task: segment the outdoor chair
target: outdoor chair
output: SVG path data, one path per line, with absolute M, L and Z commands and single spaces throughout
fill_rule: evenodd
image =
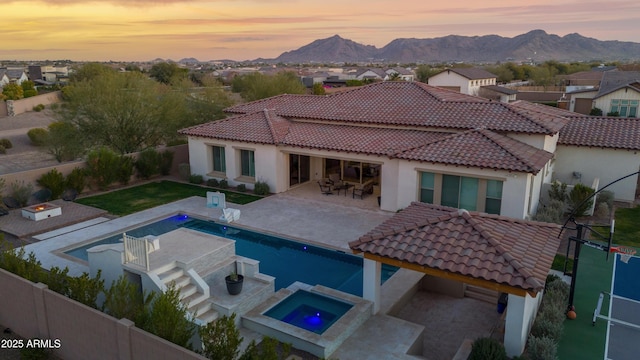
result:
M 322 194 L 327 195 L 329 195 L 333 194 L 331 186 L 329 183 L 325 183 L 320 181 L 318 181 Z
M 333 187 L 342 187 L 344 184 L 340 177 L 340 174 L 330 174 L 329 177 L 329 181 Z

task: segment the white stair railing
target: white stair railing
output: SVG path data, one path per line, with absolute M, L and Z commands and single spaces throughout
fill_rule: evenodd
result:
M 131 263 L 141 266 L 147 270 L 145 271 L 149 271 L 149 240 L 146 238 L 138 238 L 130 236 L 123 232 L 123 238 L 125 254 L 124 264 Z

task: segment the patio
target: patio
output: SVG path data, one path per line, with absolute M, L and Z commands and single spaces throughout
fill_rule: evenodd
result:
M 433 307 L 421 305 L 434 293 L 421 291 L 418 284 L 423 274 L 401 268 L 382 288 L 383 305 L 379 314 L 372 317 L 338 348 L 332 357 L 341 358 L 377 359 L 381 358 L 414 359 L 419 356 L 434 360 L 449 358 L 465 340 L 478 334 L 490 334 L 496 322 L 486 320 L 496 318 L 495 305 L 468 298 L 454 300 L 464 303 L 464 307 L 446 305 L 453 299 L 435 294 L 432 301 L 445 303 L 439 307 L 445 311 L 433 313 Z M 350 252 L 348 244 L 392 216 L 393 213 L 378 210 L 376 197 L 369 195 L 362 200 L 343 195 L 322 195 L 316 183 L 301 185 L 294 189 L 245 205 L 229 205 L 242 211 L 242 216 L 235 224 L 269 233 L 276 233 L 292 238 Z M 88 269 L 86 263 L 58 256 L 60 249 L 103 236 L 179 212 L 185 212 L 202 217 L 215 218 L 220 216 L 220 209 L 206 209 L 206 199 L 202 197 L 192 197 L 161 206 L 66 233 L 58 228 L 51 238 L 46 233 L 38 236 L 48 239 L 26 246 L 26 252 L 33 251 L 44 267 L 59 266 L 69 266 L 71 274 L 79 275 Z M 459 336 L 455 339 L 451 336 L 447 345 L 436 335 L 452 325 L 457 327 L 450 332 Z M 245 338 L 254 338 L 255 334 L 243 329 Z M 435 348 L 442 348 L 443 357 L 430 351 Z M 485 318 L 467 315 L 471 312 L 485 314 Z M 451 318 L 461 319 L 452 323 Z

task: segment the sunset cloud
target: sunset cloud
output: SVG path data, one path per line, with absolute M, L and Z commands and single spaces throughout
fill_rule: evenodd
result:
M 283 52 L 299 48 L 313 41 L 337 34 L 344 38 L 380 48 L 397 38 L 431 38 L 453 35 L 473 36 L 494 34 L 510 38 L 538 28 L 560 36 L 575 33 L 601 40 L 640 41 L 640 2 L 633 0 L 618 0 L 608 3 L 573 0 L 526 0 L 514 3 L 501 0 L 442 2 L 438 3 L 413 0 L 397 1 L 371 0 L 365 4 L 360 0 L 294 0 L 111 0 L 101 1 L 71 0 L 5 0 L 0 3 L 2 43 L 0 47 L 0 59 L 26 59 L 71 58 L 79 60 L 146 60 L 159 57 L 179 59 L 185 57 L 204 59 L 224 58 L 241 60 L 278 57 Z

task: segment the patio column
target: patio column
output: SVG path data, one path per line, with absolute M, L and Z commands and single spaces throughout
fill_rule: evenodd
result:
M 377 314 L 380 308 L 380 297 L 381 287 L 380 283 L 381 275 L 381 263 L 376 261 L 364 258 L 363 261 L 363 299 L 373 302 L 373 315 Z
M 504 346 L 509 357 L 520 356 L 524 350 L 527 340 L 529 332 L 535 318 L 539 303 L 540 293 L 538 293 L 535 298 L 527 294 L 524 297 L 511 294 L 509 293 L 506 319 L 504 339 Z

